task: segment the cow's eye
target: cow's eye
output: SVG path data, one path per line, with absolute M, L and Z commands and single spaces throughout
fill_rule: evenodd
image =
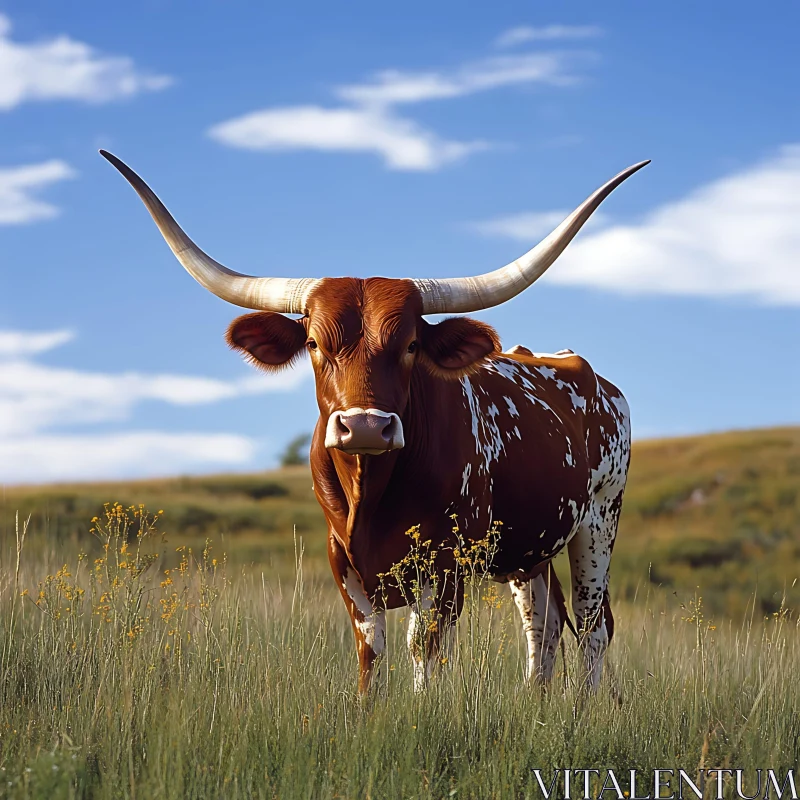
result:
M 408 349 L 408 353 L 413 353 L 416 351 L 417 347 L 417 341 L 413 341 L 409 344 Z
M 309 339 L 306 344 L 309 350 L 316 350 L 318 346 L 315 340 L 311 339 Z

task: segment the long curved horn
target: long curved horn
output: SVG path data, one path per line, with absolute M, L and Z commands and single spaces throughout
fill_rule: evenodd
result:
M 258 277 L 247 276 L 230 270 L 207 255 L 188 237 L 158 198 L 141 178 L 123 162 L 107 151 L 99 150 L 100 154 L 110 162 L 128 181 L 139 195 L 173 253 L 186 270 L 203 286 L 221 299 L 244 308 L 273 311 L 283 313 L 305 313 L 308 294 L 318 279 L 297 279 Z
M 514 297 L 535 282 L 554 262 L 605 198 L 626 179 L 651 162 L 647 160 L 636 164 L 621 172 L 594 193 L 559 225 L 551 234 L 523 256 L 500 269 L 474 277 L 445 279 L 414 279 L 415 283 L 423 298 L 423 313 L 463 313 L 477 311 L 498 305 Z

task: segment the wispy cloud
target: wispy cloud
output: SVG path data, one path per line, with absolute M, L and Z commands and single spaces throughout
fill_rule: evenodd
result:
M 550 42 L 562 40 L 577 40 L 595 38 L 602 36 L 604 32 L 601 27 L 594 25 L 587 25 L 577 26 L 558 24 L 554 24 L 540 27 L 520 26 L 509 29 L 499 36 L 495 41 L 495 47 L 506 48 L 532 42 Z
M 316 105 L 289 106 L 263 109 L 215 125 L 209 131 L 210 137 L 223 144 L 244 149 L 264 151 L 289 150 L 316 150 L 332 152 L 370 152 L 380 155 L 389 169 L 430 171 L 491 146 L 485 141 L 448 141 L 397 112 L 397 107 L 428 101 L 450 99 L 508 86 L 528 84 L 567 86 L 579 81 L 576 65 L 585 63 L 590 54 L 561 53 L 526 54 L 493 58 L 469 63 L 450 71 L 405 72 L 396 70 L 381 71 L 371 81 L 334 88 L 334 94 L 347 105 L 328 107 Z
M 41 332 L 29 332 L 0 330 L 0 358 L 19 357 L 42 353 L 58 347 L 71 341 L 76 337 L 73 331 L 64 329 L 55 331 Z
M 130 57 L 103 55 L 87 44 L 63 35 L 37 42 L 18 42 L 11 38 L 11 20 L 0 13 L 0 110 L 10 110 L 25 102 L 55 100 L 74 100 L 93 103 L 101 103 L 138 94 L 142 92 L 159 90 L 171 85 L 172 79 L 168 76 L 139 71 Z
M 178 406 L 212 404 L 243 396 L 293 390 L 310 375 L 309 363 L 277 375 L 251 374 L 237 380 L 227 381 L 204 377 L 164 374 L 92 372 L 37 364 L 31 357 L 70 341 L 74 334 L 64 330 L 43 332 L 0 331 L 0 480 L 8 482 L 138 474 L 140 466 L 149 465 L 148 470 L 162 473 L 179 468 L 184 470 L 200 464 L 228 465 L 247 461 L 255 450 L 255 443 L 248 438 L 219 433 L 116 432 L 112 434 L 74 434 L 75 426 L 128 422 L 137 406 L 152 400 Z M 116 466 L 108 473 L 105 465 L 113 462 Z
M 381 71 L 371 82 L 340 87 L 334 92 L 342 99 L 359 105 L 372 106 L 382 106 L 415 103 L 431 100 L 455 98 L 506 86 L 535 83 L 554 86 L 572 85 L 580 79 L 569 67 L 578 60 L 576 56 L 563 53 L 536 53 L 486 59 L 464 65 L 451 73 L 441 72 L 405 72 L 394 70 Z
M 747 299 L 766 304 L 800 306 L 800 174 L 800 145 L 787 145 L 770 158 L 694 190 L 684 198 L 654 209 L 638 223 L 613 225 L 575 240 L 543 279 L 559 284 L 591 287 L 625 293 L 649 293 Z M 510 227 L 505 233 L 516 239 L 519 232 Z
M 164 476 L 194 471 L 202 467 L 236 467 L 250 462 L 256 454 L 256 444 L 247 437 L 229 434 L 166 433 L 159 431 L 137 431 L 106 435 L 44 435 L 0 438 L 0 483 L 35 483 L 52 481 L 107 480 L 123 477 L 150 476 Z
M 59 208 L 37 198 L 36 193 L 55 183 L 75 177 L 77 173 L 65 162 L 58 160 L 52 160 L 37 164 L 13 167 L 0 168 L 0 225 L 18 225 L 53 218 L 59 214 Z
M 241 396 L 294 389 L 305 376 L 302 369 L 286 371 L 277 375 L 252 376 L 234 382 L 202 377 L 133 373 L 105 374 L 45 366 L 25 360 L 0 361 L 0 436 L 79 424 L 127 420 L 135 407 L 146 401 L 158 401 L 177 406 L 189 406 L 215 403 Z
M 468 227 L 481 235 L 508 238 L 533 243 L 547 235 L 569 214 L 568 210 L 540 212 L 522 212 L 469 224 Z
M 302 149 L 335 152 L 372 152 L 381 156 L 389 168 L 400 170 L 432 170 L 486 146 L 483 142 L 460 142 L 444 140 L 410 120 L 399 117 L 381 109 L 361 108 L 325 108 L 317 106 L 298 106 L 260 111 L 222 123 L 211 129 L 210 136 L 223 144 L 251 150 L 297 150 Z

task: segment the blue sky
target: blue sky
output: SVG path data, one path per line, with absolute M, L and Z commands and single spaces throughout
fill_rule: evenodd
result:
M 400 5 L 296 3 L 280 8 L 258 3 L 149 0 L 125 8 L 89 0 L 75 4 L 29 0 L 0 4 L 0 481 L 8 483 L 265 468 L 272 465 L 290 437 L 313 428 L 316 409 L 308 364 L 274 378 L 257 374 L 224 346 L 223 331 L 239 311 L 205 292 L 178 266 L 134 193 L 96 151 L 108 148 L 141 173 L 203 249 L 233 268 L 250 274 L 432 277 L 485 273 L 526 251 L 600 184 L 627 165 L 649 157 L 654 162 L 620 188 L 542 280 L 514 301 L 478 315 L 496 326 L 506 347 L 520 342 L 542 352 L 570 346 L 623 389 L 631 405 L 638 438 L 800 422 L 797 344 L 800 338 L 800 65 L 796 44 L 800 5 L 777 1 L 766 15 L 755 4 L 639 3 L 405 3 Z

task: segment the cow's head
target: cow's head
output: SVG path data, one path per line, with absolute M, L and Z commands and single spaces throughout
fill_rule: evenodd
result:
M 245 353 L 254 364 L 269 370 L 280 369 L 308 351 L 315 374 L 318 403 L 323 419 L 327 420 L 325 445 L 353 454 L 377 454 L 404 447 L 403 415 L 408 403 L 413 369 L 422 368 L 448 380 L 462 377 L 500 346 L 492 327 L 464 317 L 455 317 L 433 325 L 423 319 L 423 300 L 418 288 L 411 280 L 335 278 L 322 280 L 308 293 L 305 316 L 296 320 L 274 312 L 260 312 L 239 317 L 229 328 L 227 338 L 232 347 Z
M 423 368 L 442 378 L 461 378 L 500 346 L 491 327 L 475 320 L 457 316 L 432 325 L 423 318 L 425 314 L 469 312 L 489 308 L 510 299 L 533 283 L 555 260 L 598 206 L 621 182 L 649 162 L 642 162 L 626 169 L 594 193 L 537 246 L 516 261 L 493 272 L 471 278 L 403 280 L 376 278 L 362 280 L 347 278 L 299 279 L 253 277 L 233 272 L 209 257 L 187 236 L 144 181 L 117 158 L 101 151 L 132 185 L 145 204 L 176 257 L 194 278 L 217 296 L 237 305 L 260 311 L 235 319 L 228 331 L 228 343 L 263 369 L 282 369 L 308 350 L 313 364 L 320 412 L 327 421 L 325 445 L 350 453 L 381 454 L 404 446 L 402 417 L 408 403 L 413 370 Z M 300 314 L 299 320 L 283 315 Z

